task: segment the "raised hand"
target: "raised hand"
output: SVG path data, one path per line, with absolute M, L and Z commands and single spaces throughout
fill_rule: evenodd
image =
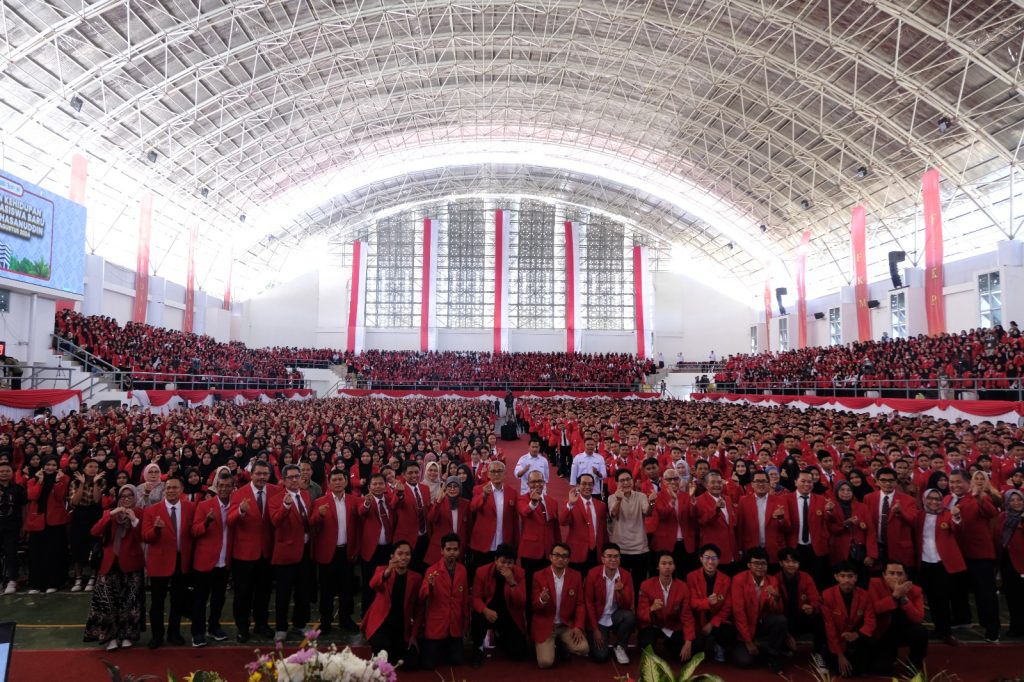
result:
M 776 519 L 780 519 L 784 517 L 784 511 L 782 505 L 777 505 L 773 512 L 772 517 Z
M 321 518 L 325 517 L 327 514 L 327 506 L 325 505 L 320 505 L 319 508 L 319 513 Z
M 162 517 L 157 517 L 154 522 L 154 527 L 158 529 L 161 529 L 165 527 Z
M 569 504 L 575 504 L 579 500 L 580 496 L 578 490 L 574 487 L 569 490 L 568 500 Z
M 245 498 L 239 506 L 239 510 L 243 516 L 248 512 L 249 506 L 249 500 Z
M 653 601 L 650 607 L 650 612 L 654 612 L 663 608 L 664 604 L 662 599 L 658 598 Z
M 542 590 L 539 596 L 539 599 L 542 604 L 546 604 L 550 602 L 550 593 L 549 589 L 545 586 Z

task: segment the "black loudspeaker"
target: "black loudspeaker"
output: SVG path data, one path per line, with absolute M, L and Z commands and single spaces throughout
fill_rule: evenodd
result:
M 880 306 L 880 302 L 877 300 L 868 300 L 867 303 L 867 307 L 870 309 L 878 308 Z
M 814 313 L 814 319 L 819 320 L 823 319 L 825 318 L 825 314 L 821 312 L 818 312 Z
M 775 288 L 775 292 L 780 315 L 786 315 L 787 313 L 782 302 L 782 296 L 787 295 L 787 290 L 785 287 Z
M 903 251 L 893 251 L 888 253 L 889 269 L 892 282 L 894 288 L 900 288 L 903 286 L 899 271 L 898 264 L 906 260 L 906 253 Z
M 501 436 L 503 440 L 510 441 L 518 440 L 518 430 L 515 422 L 510 422 L 501 426 Z

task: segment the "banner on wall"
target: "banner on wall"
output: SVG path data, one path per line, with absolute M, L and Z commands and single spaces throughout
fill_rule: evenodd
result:
M 229 265 L 225 288 L 223 303 L 222 308 L 227 311 L 231 311 L 231 292 L 233 268 L 233 255 L 229 255 Z
M 853 208 L 851 227 L 851 246 L 854 270 L 858 336 L 859 341 L 868 341 L 872 339 L 871 328 L 870 311 L 868 307 L 869 293 L 867 278 L 866 249 L 866 210 L 862 205 L 858 205 Z
M 352 270 L 349 297 L 349 304 L 347 322 L 347 333 L 346 348 L 349 353 L 362 353 L 365 336 L 365 291 L 366 269 L 366 242 L 358 241 L 353 241 Z
M 143 195 L 140 206 L 139 235 L 138 239 L 135 296 L 133 307 L 132 322 L 145 323 L 148 303 L 149 265 L 150 246 L 152 223 L 152 195 L 148 192 Z
M 494 307 L 493 352 L 498 353 L 508 350 L 508 307 L 507 303 L 509 278 L 508 260 L 509 232 L 503 209 L 498 208 L 495 212 L 495 259 L 494 282 Z
M 765 324 L 766 326 L 766 351 L 771 351 L 771 331 L 770 323 L 772 318 L 772 311 L 770 283 L 770 279 L 766 279 L 764 287 Z
M 649 298 L 651 289 L 647 247 L 639 246 L 633 246 L 633 272 L 635 325 L 638 357 L 649 357 L 651 349 L 647 346 L 650 334 L 651 311 L 653 307 Z
M 940 176 L 937 169 L 929 169 L 922 175 L 922 193 L 925 230 L 925 282 L 926 316 L 929 335 L 943 334 L 946 330 L 945 305 L 943 294 L 944 281 L 943 262 L 944 255 L 942 221 L 941 217 Z
M 802 235 L 797 254 L 796 282 L 797 286 L 797 304 L 798 348 L 802 349 L 807 347 L 807 308 L 806 285 L 806 261 L 811 235 L 810 230 L 805 230 Z
M 578 256 L 579 241 L 577 229 L 571 221 L 564 221 L 566 277 L 565 287 L 566 295 L 565 305 L 566 333 L 566 352 L 571 353 L 581 351 L 582 329 L 578 328 L 579 320 L 579 310 L 577 286 L 579 271 L 578 265 L 579 261 Z
M 430 217 L 423 217 L 423 249 L 420 324 L 420 351 L 425 352 L 437 349 L 436 298 L 436 269 L 435 264 L 438 241 L 437 230 Z
M 190 334 L 193 330 L 193 324 L 195 308 L 195 255 L 198 238 L 198 225 L 194 225 L 191 229 L 189 234 L 187 272 L 185 298 L 185 309 L 183 319 L 182 331 Z

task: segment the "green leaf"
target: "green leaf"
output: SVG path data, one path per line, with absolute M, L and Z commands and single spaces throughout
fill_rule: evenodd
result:
M 649 645 L 643 651 L 641 656 L 639 676 L 640 682 L 675 682 L 675 677 L 671 668 L 666 661 L 655 654 L 652 647 Z
M 687 663 L 683 665 L 677 678 L 677 682 L 687 682 L 691 680 L 697 667 L 703 662 L 705 655 L 703 652 L 699 652 L 691 657 L 691 658 Z
M 122 679 L 119 667 L 115 665 L 104 659 L 101 659 L 102 662 L 106 667 L 110 676 L 111 682 L 123 682 Z
M 699 674 L 685 681 L 688 682 L 725 682 L 724 678 L 717 675 L 711 674 Z

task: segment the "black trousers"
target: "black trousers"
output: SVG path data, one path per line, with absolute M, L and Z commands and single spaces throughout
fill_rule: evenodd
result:
M 950 595 L 952 614 L 952 624 L 955 626 L 971 624 L 971 615 L 969 601 L 969 596 L 971 581 L 970 575 L 968 571 L 964 571 L 950 576 L 952 587 Z
M 694 653 L 701 651 L 710 651 L 716 646 L 720 646 L 724 648 L 730 647 L 736 640 L 736 633 L 735 628 L 731 623 L 723 622 L 722 624 L 714 628 L 706 635 L 701 632 L 701 628 L 698 629 L 693 648 Z
M 639 585 L 646 579 L 648 567 L 649 553 L 639 554 L 629 554 L 621 553 L 620 568 L 629 572 L 632 578 L 634 587 L 634 595 L 639 589 Z
M 679 659 L 679 655 L 685 643 L 684 633 L 680 630 L 673 630 L 671 636 L 667 636 L 660 628 L 654 627 L 642 628 L 638 633 L 638 648 L 643 651 L 647 646 L 656 647 L 657 643 L 663 640 L 666 651 L 669 655 L 667 660 L 674 662 Z
M 488 630 L 493 628 L 497 646 L 508 658 L 519 661 L 525 660 L 528 652 L 528 646 L 526 636 L 516 625 L 508 614 L 499 614 L 499 618 L 492 625 L 481 613 L 473 612 L 471 619 L 471 638 L 474 654 L 479 650 L 483 643 Z
M 952 610 L 953 578 L 946 570 L 942 563 L 929 563 L 921 561 L 919 578 L 929 609 L 934 626 L 935 635 L 943 638 L 951 635 L 952 617 Z
M 965 558 L 968 573 L 970 577 L 972 591 L 974 592 L 979 624 L 983 627 L 986 637 L 994 639 L 999 636 L 1000 624 L 998 608 L 998 600 L 995 581 L 995 561 L 991 559 L 975 559 Z
M 828 575 L 828 556 L 824 555 L 820 556 L 815 553 L 812 545 L 802 545 L 798 544 L 796 550 L 800 563 L 800 568 L 811 576 L 819 590 L 823 589 L 827 585 Z
M 872 652 L 872 640 L 863 636 L 856 640 L 846 643 L 845 655 L 853 667 L 852 676 L 858 676 L 863 675 L 869 671 L 869 658 Z M 826 662 L 830 671 L 834 674 L 838 674 L 838 656 L 830 652 L 825 655 Z
M 382 625 L 368 640 L 373 656 L 382 651 L 386 651 L 390 662 L 402 661 L 402 669 L 406 671 L 414 671 L 419 668 L 420 652 L 418 646 L 409 646 L 405 639 L 403 632 L 388 632 L 386 627 Z
M 29 532 L 28 556 L 30 588 L 42 591 L 51 588 L 59 589 L 67 582 L 68 574 L 69 548 L 67 534 L 67 524 L 47 526 L 42 530 Z
M 320 625 L 321 629 L 328 628 L 332 625 L 334 612 L 334 598 L 338 598 L 339 607 L 338 612 L 338 620 L 339 624 L 347 623 L 352 617 L 354 605 L 354 595 L 355 591 L 353 563 L 347 559 L 347 546 L 336 547 L 331 563 L 325 564 L 318 564 Z
M 193 599 L 191 633 L 193 637 L 204 636 L 207 632 L 207 624 L 210 630 L 220 629 L 220 621 L 226 598 L 226 592 L 229 576 L 229 570 L 225 567 L 214 568 L 210 571 L 194 571 L 191 575 L 194 590 Z M 210 604 L 209 619 L 206 618 L 206 607 L 208 599 Z
M 417 573 L 424 574 L 427 567 L 424 559 L 428 549 L 429 539 L 429 534 L 418 535 L 417 539 L 412 548 L 412 556 L 410 568 Z
M 273 573 L 268 559 L 261 558 L 256 560 L 246 560 L 232 559 L 232 573 L 234 586 L 233 603 L 233 616 L 239 633 L 250 634 L 250 618 L 258 630 L 269 628 L 269 604 L 272 587 L 272 579 Z
M 305 543 L 302 559 L 298 563 L 274 565 L 275 589 L 275 610 L 276 630 L 286 632 L 288 628 L 288 608 L 294 592 L 294 609 L 292 615 L 292 622 L 297 629 L 303 630 L 308 623 L 310 615 L 310 592 L 312 585 L 312 565 L 309 554 L 309 543 Z
M 432 639 L 424 638 L 421 643 L 421 668 L 425 670 L 434 670 L 439 662 L 445 662 L 453 666 L 462 666 L 464 661 L 463 641 L 461 637 L 448 637 L 441 639 Z
M 899 647 L 904 646 L 909 646 L 909 659 L 911 663 L 917 670 L 921 670 L 927 653 L 928 641 L 928 634 L 926 629 L 921 623 L 911 623 L 901 609 L 897 609 L 893 614 L 891 623 L 885 632 L 876 635 L 876 644 L 871 657 L 874 664 L 875 671 L 880 674 L 889 675 L 896 660 Z
M 364 617 L 366 615 L 375 596 L 374 592 L 370 587 L 370 582 L 378 566 L 387 565 L 390 557 L 390 547 L 387 545 L 377 545 L 369 561 L 361 559 L 360 563 L 362 576 L 361 605 L 361 612 Z
M 550 565 L 550 561 L 544 558 L 538 559 L 521 558 L 520 562 L 525 574 L 526 582 L 526 595 L 532 595 L 532 583 L 534 574 Z M 526 605 L 528 620 L 532 612 L 531 605 L 531 598 L 528 596 Z
M 672 553 L 676 568 L 675 567 L 674 577 L 685 582 L 687 575 L 701 565 L 695 552 L 688 552 L 683 541 L 679 540 L 675 544 L 673 548 Z
M 1001 564 L 1002 590 L 1008 606 L 1010 620 L 1009 625 L 1009 635 L 1014 636 L 1024 636 L 1024 579 L 1013 567 L 1008 552 L 1004 551 Z
M 812 634 L 812 651 L 821 654 L 826 652 L 827 647 L 823 620 L 820 613 L 808 614 L 801 611 L 793 614 L 787 614 L 787 629 L 789 634 L 794 636 L 807 633 Z
M 0 529 L 0 585 L 6 586 L 7 581 L 16 581 L 18 577 L 18 557 L 17 555 L 20 532 L 20 528 L 15 527 L 10 529 Z
M 150 625 L 153 639 L 162 642 L 165 636 L 165 601 L 169 598 L 170 603 L 167 622 L 166 631 L 173 635 L 180 635 L 180 626 L 182 614 L 186 607 L 187 589 L 187 583 L 185 575 L 181 571 L 181 556 L 179 552 L 176 562 L 175 570 L 172 576 L 166 577 L 150 577 L 151 602 L 149 612 Z
M 475 571 L 482 566 L 494 562 L 496 553 L 492 551 L 483 552 L 471 550 L 470 555 L 470 564 L 469 569 L 470 581 L 472 581 L 472 576 L 475 576 Z
M 590 569 L 598 565 L 599 563 L 597 556 L 598 548 L 588 550 L 586 558 L 582 562 L 570 563 L 570 567 L 579 572 L 584 579 L 585 579 Z
M 567 445 L 565 446 L 559 445 L 557 449 L 556 461 L 557 469 L 557 474 L 560 476 L 568 476 L 571 470 L 572 458 L 571 445 Z
M 754 635 L 755 641 L 761 642 L 760 651 L 762 656 L 768 660 L 775 660 L 781 655 L 788 629 L 786 617 L 780 614 L 774 614 L 765 617 L 757 625 Z M 753 666 L 755 662 L 754 658 L 747 650 L 744 642 L 738 642 L 734 645 L 732 657 L 734 665 L 741 668 L 748 668 Z

